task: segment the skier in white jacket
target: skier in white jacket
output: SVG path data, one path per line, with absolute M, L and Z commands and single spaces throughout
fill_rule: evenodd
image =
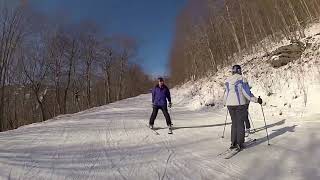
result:
M 231 135 L 231 145 L 230 149 L 236 148 L 240 150 L 244 147 L 243 146 L 245 135 L 244 121 L 245 121 L 247 115 L 246 110 L 247 112 L 246 104 L 248 104 L 247 101 L 249 101 L 257 103 L 262 104 L 262 98 L 257 98 L 251 93 L 249 85 L 246 79 L 242 75 L 241 67 L 238 65 L 234 65 L 232 68 L 232 76 L 226 79 L 225 84 L 225 104 L 227 107 L 232 120 Z

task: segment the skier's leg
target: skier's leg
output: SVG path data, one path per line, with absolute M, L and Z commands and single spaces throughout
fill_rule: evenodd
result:
M 234 146 L 238 143 L 235 141 L 237 141 L 236 134 L 237 136 L 236 130 L 237 126 L 236 121 L 237 116 L 235 107 L 229 106 L 228 107 L 229 113 L 232 121 L 231 130 L 231 145 Z
M 246 110 L 245 114 L 246 113 L 245 117 L 246 116 L 244 123 L 245 121 L 245 129 L 250 129 L 251 128 L 249 120 L 249 116 L 248 112 L 249 108 L 248 110 L 249 106 L 249 104 L 247 104 L 246 106 L 245 104 Z
M 242 147 L 245 139 L 245 131 L 244 122 L 247 117 L 248 117 L 246 112 L 247 112 L 246 106 L 239 106 L 238 109 L 237 120 L 236 124 L 237 122 L 237 142 L 240 146 L 241 147 Z
M 159 107 L 155 106 L 153 106 L 153 111 L 150 118 L 149 125 L 152 125 L 153 127 L 154 123 L 154 122 L 156 118 L 158 113 Z
M 166 120 L 167 126 L 171 126 L 172 122 L 171 121 L 170 115 L 169 115 L 167 107 L 165 106 L 166 107 L 162 107 L 161 109 L 164 115 Z

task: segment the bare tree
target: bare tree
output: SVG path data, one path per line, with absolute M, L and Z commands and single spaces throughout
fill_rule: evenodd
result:
M 86 87 L 87 107 L 91 107 L 92 104 L 91 99 L 91 91 L 92 87 L 91 80 L 92 70 L 93 64 L 97 57 L 97 52 L 98 42 L 96 38 L 94 33 L 89 31 L 82 34 L 81 45 L 82 47 L 81 52 L 82 56 L 85 66 L 85 71 Z
M 6 7 L 0 8 L 0 14 L 1 12 L 0 19 L 0 131 L 3 131 L 5 100 L 5 95 L 6 81 L 8 77 L 8 71 L 10 64 L 18 46 L 20 45 L 22 38 L 24 34 L 24 30 L 22 26 L 23 22 L 23 13 L 24 7 L 20 5 L 18 8 L 12 9 Z
M 117 40 L 119 44 L 117 48 L 118 48 L 119 53 L 118 60 L 119 73 L 118 80 L 118 89 L 116 97 L 116 100 L 118 100 L 122 99 L 124 83 L 124 76 L 128 67 L 129 59 L 136 55 L 136 43 L 133 39 L 127 38 L 118 38 Z
M 48 91 L 48 87 L 45 82 L 48 74 L 49 68 L 48 64 L 46 60 L 46 52 L 38 46 L 39 47 L 33 47 L 35 48 L 28 53 L 28 54 L 21 58 L 21 63 L 23 66 L 24 71 L 26 76 L 28 80 L 27 84 L 25 84 L 25 86 L 29 85 L 29 83 L 34 94 L 36 101 L 38 104 L 36 108 L 40 107 L 41 113 L 41 120 L 44 121 L 47 119 L 45 109 L 44 103 L 45 97 Z
M 29 8 L 26 2 L 18 6 L 0 6 L 0 13 L 0 127 L 0 131 L 17 128 L 22 125 L 46 120 L 59 114 L 72 113 L 92 107 L 110 103 L 114 101 L 144 93 L 150 88 L 152 81 L 134 61 L 136 60 L 136 51 L 137 45 L 134 39 L 122 36 L 112 37 L 102 33 L 96 25 L 83 21 L 78 24 L 70 23 L 66 20 L 50 18 Z
M 102 64 L 101 66 L 104 73 L 104 87 L 105 95 L 104 93 L 105 98 L 104 99 L 106 104 L 110 102 L 111 102 L 111 77 L 110 79 L 111 73 L 111 68 L 113 61 L 113 51 L 111 47 L 107 47 L 102 49 L 102 54 L 101 58 L 102 60 Z

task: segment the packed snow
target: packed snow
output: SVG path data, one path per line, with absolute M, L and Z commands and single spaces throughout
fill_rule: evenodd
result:
M 236 179 L 269 180 L 286 179 L 295 180 L 306 179 L 315 180 L 320 179 L 320 114 L 319 110 L 320 104 L 319 52 L 320 38 L 315 32 L 320 30 L 318 23 L 307 30 L 309 38 L 302 41 L 311 43 L 311 47 L 307 48 L 300 60 L 276 69 L 268 65 L 266 59 L 260 58 L 259 53 L 239 59 L 255 95 L 260 95 L 265 102 L 264 107 L 271 146 L 268 146 L 261 107 L 257 104 L 250 104 L 250 113 L 256 133 L 250 135 L 249 138 L 257 138 L 256 142 L 230 159 L 225 159 L 218 155 L 230 147 L 230 118 L 228 116 L 225 137 L 221 139 L 227 113 L 226 108 L 222 106 L 223 81 L 229 74 L 228 68 L 224 68 L 213 77 L 205 78 L 195 82 L 189 82 L 172 90 L 173 108 L 169 111 L 172 117 L 174 129 L 173 135 L 169 135 L 163 116 L 160 111 L 154 125 L 159 135 L 147 127 L 148 121 L 152 111 L 150 94 L 142 95 L 74 114 L 63 115 L 44 122 L 21 127 L 15 130 L 0 133 L 0 179 L 50 179 L 54 180 L 65 179 L 186 179 L 194 180 L 199 179 Z
M 249 136 L 257 139 L 257 143 L 241 152 L 229 160 L 216 156 L 230 146 L 230 117 L 226 129 L 225 138 L 221 138 L 227 109 L 191 111 L 184 106 L 177 106 L 172 109 L 171 113 L 174 125 L 174 135 L 168 135 L 164 118 L 160 113 L 155 125 L 160 135 L 156 134 L 146 126 L 148 118 L 151 112 L 150 101 L 150 94 L 125 100 L 112 104 L 71 115 L 65 115 L 47 122 L 31 125 L 8 132 L 1 133 L 0 140 L 0 179 L 7 179 L 256 179 L 320 179 L 320 146 L 319 142 L 320 114 L 316 114 L 302 118 L 283 118 L 273 117 L 267 112 L 268 129 L 271 145 L 268 147 L 262 114 L 252 115 L 254 127 L 259 131 Z M 251 106 L 259 106 L 255 104 Z
M 227 161 L 217 155 L 227 149 L 230 144 L 230 117 L 226 129 L 225 138 L 221 138 L 227 109 L 190 111 L 184 105 L 177 105 L 171 110 L 174 126 L 173 135 L 168 135 L 163 115 L 159 114 L 155 126 L 160 135 L 156 134 L 146 126 L 151 110 L 149 93 L 84 112 L 71 115 L 65 115 L 46 122 L 31 125 L 0 134 L 0 179 L 7 179 L 143 179 L 252 179 L 256 180 L 269 179 L 320 179 L 320 146 L 319 142 L 320 114 L 302 118 L 292 118 L 274 117 L 267 114 L 269 136 L 271 145 L 267 145 L 266 133 L 264 129 L 264 122 L 261 114 L 252 116 L 254 127 L 259 131 L 249 137 L 257 138 L 257 142 Z

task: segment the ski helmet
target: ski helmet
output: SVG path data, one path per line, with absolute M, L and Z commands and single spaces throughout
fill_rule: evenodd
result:
M 232 68 L 232 74 L 240 74 L 241 76 L 242 72 L 241 67 L 240 65 L 234 65 Z
M 162 77 L 158 77 L 158 81 L 163 82 L 164 82 L 164 79 Z

